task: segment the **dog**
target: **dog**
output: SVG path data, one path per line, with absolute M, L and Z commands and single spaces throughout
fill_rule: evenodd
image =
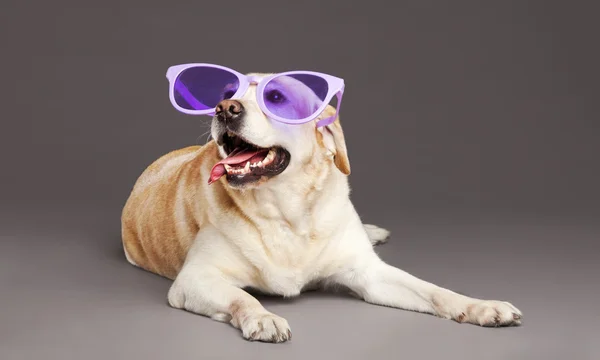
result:
M 140 268 L 173 280 L 167 295 L 169 306 L 231 324 L 240 330 L 244 339 L 276 343 L 292 340 L 291 327 L 285 319 L 267 310 L 246 289 L 254 289 L 266 294 L 294 297 L 308 290 L 343 287 L 368 303 L 432 314 L 446 319 L 483 326 L 512 326 L 522 324 L 522 312 L 508 302 L 471 298 L 425 281 L 382 261 L 373 246 L 388 240 L 390 233 L 385 229 L 362 222 L 351 201 L 348 177 L 351 171 L 347 148 L 339 117 L 329 125 L 317 128 L 316 121 L 337 114 L 331 105 L 314 121 L 298 125 L 289 125 L 270 120 L 259 108 L 256 98 L 256 85 L 251 85 L 242 97 L 220 101 L 211 124 L 211 141 L 201 146 L 191 146 L 166 154 L 147 167 L 136 182 L 122 212 L 122 240 L 126 261 Z M 248 74 L 260 80 L 269 74 Z

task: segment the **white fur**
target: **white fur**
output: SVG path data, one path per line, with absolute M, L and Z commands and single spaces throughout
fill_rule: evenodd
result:
M 370 240 L 373 245 L 376 245 L 384 243 L 389 239 L 390 233 L 388 230 L 379 227 L 375 225 L 369 224 L 365 224 L 364 226 L 368 236 Z

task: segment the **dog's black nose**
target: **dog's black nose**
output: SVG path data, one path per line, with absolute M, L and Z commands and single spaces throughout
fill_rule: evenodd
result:
M 217 104 L 216 109 L 216 114 L 219 120 L 226 122 L 228 122 L 239 119 L 243 113 L 244 109 L 242 105 L 239 101 L 234 100 L 226 99 Z

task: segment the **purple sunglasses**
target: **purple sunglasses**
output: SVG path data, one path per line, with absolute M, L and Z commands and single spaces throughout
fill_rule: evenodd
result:
M 325 126 L 334 122 L 339 112 L 344 89 L 344 79 L 321 73 L 306 71 L 292 71 L 271 75 L 262 79 L 258 77 L 244 75 L 234 70 L 214 64 L 193 63 L 172 66 L 167 71 L 166 76 L 170 84 L 169 94 L 172 105 L 180 112 L 192 115 L 205 115 L 214 116 L 216 106 L 223 100 L 243 96 L 251 84 L 257 85 L 257 99 L 260 109 L 271 119 L 288 124 L 302 124 L 316 119 L 324 110 L 335 94 L 337 98 L 337 109 L 334 115 L 317 122 L 317 127 Z

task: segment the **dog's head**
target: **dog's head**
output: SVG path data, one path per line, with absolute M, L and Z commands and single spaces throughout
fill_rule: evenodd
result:
M 285 124 L 268 118 L 257 103 L 256 85 L 252 84 L 241 98 L 223 100 L 216 108 L 216 114 L 212 120 L 211 135 L 217 143 L 221 160 L 213 169 L 211 175 L 211 183 L 224 176 L 229 186 L 241 189 L 257 187 L 274 177 L 305 176 L 308 164 L 332 162 L 345 176 L 351 173 L 344 136 L 339 119 L 327 126 L 316 128 L 317 121 L 335 114 L 335 109 L 329 105 L 318 118 L 310 122 L 297 125 Z M 274 87 L 265 89 L 265 97 L 274 106 L 280 106 L 278 114 L 292 114 L 300 118 L 313 112 L 320 104 L 320 100 L 309 87 L 297 81 L 293 94 Z M 250 74 L 257 78 L 264 78 L 267 74 Z M 292 77 L 286 81 L 295 81 Z M 297 97 L 290 100 L 290 96 Z

